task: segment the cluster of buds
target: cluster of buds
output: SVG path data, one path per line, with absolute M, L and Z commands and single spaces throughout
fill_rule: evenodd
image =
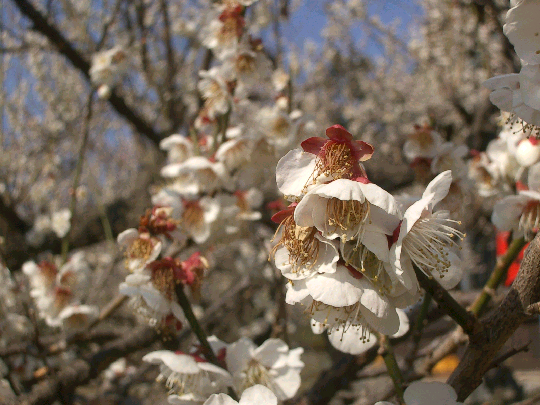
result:
M 249 339 L 243 338 L 231 344 L 227 344 L 212 336 L 208 340 L 213 351 L 217 353 L 218 365 L 208 362 L 203 352 L 200 348 L 188 354 L 163 350 L 149 353 L 142 359 L 147 362 L 160 365 L 160 374 L 157 381 L 164 381 L 170 392 L 168 400 L 170 404 L 184 404 L 189 401 L 194 404 L 202 404 L 209 396 L 226 392 L 228 387 L 234 388 L 236 392 L 240 394 L 257 385 L 262 385 L 281 401 L 293 398 L 301 385 L 300 373 L 305 364 L 299 359 L 304 350 L 300 348 L 290 350 L 287 344 L 279 339 L 269 339 L 258 347 Z
M 408 207 L 398 203 L 394 197 L 368 179 L 362 162 L 370 159 L 374 151 L 371 145 L 353 139 L 352 135 L 338 124 L 326 129 L 327 138 L 310 138 L 301 143 L 302 148 L 290 151 L 278 163 L 276 173 L 278 188 L 292 204 L 272 217 L 280 225 L 275 236 L 276 244 L 272 253 L 276 265 L 289 281 L 286 299 L 289 304 L 301 303 L 306 306 L 315 332 L 328 331 L 332 343 L 340 350 L 351 353 L 359 353 L 374 345 L 371 335 L 374 331 L 387 335 L 399 336 L 408 330 L 408 322 L 401 309 L 417 302 L 420 296 L 420 290 L 413 266 L 439 281 L 445 288 L 452 288 L 459 282 L 462 273 L 457 251 L 459 242 L 464 236 L 455 226 L 447 211 L 433 211 L 434 206 L 448 194 L 452 181 L 451 171 L 444 171 L 429 183 L 420 199 Z
M 53 262 L 43 261 L 38 264 L 32 261 L 24 263 L 22 269 L 29 279 L 30 287 L 30 294 L 34 300 L 40 317 L 51 327 L 61 327 L 71 330 L 80 330 L 86 328 L 99 314 L 98 307 L 81 304 L 87 292 L 90 273 L 90 268 L 84 258 L 84 254 L 80 252 L 73 255 L 68 262 L 59 269 Z
M 163 243 L 172 238 L 177 229 L 175 220 L 170 217 L 171 209 L 156 206 L 141 217 L 139 228 L 126 230 L 118 236 L 118 243 L 125 249 L 126 267 L 131 273 L 120 286 L 120 292 L 131 297 L 131 304 L 138 314 L 160 330 L 173 332 L 179 330 L 185 320 L 183 312 L 176 299 L 176 288 L 180 285 L 188 285 L 192 290 L 193 294 L 198 295 L 201 283 L 209 263 L 197 251 L 184 261 L 170 257 L 161 257 Z
M 243 18 L 246 9 L 253 1 L 231 1 L 218 2 L 205 33 L 203 42 L 214 54 L 215 65 L 208 70 L 200 72 L 201 79 L 198 88 L 201 96 L 205 101 L 191 130 L 190 137 L 175 134 L 163 140 L 160 145 L 168 154 L 168 162 L 160 172 L 167 182 L 153 195 L 153 204 L 171 208 L 171 216 L 177 220 L 177 226 L 184 236 L 198 244 L 208 244 L 229 241 L 252 221 L 260 219 L 262 214 L 258 211 L 265 195 L 275 194 L 275 184 L 271 180 L 278 157 L 294 143 L 300 140 L 302 124 L 300 111 L 290 111 L 282 86 L 273 100 L 274 105 L 261 108 L 254 114 L 256 107 L 248 97 L 253 93 L 259 93 L 261 85 L 269 81 L 272 74 L 271 62 L 264 53 L 262 42 L 250 36 Z

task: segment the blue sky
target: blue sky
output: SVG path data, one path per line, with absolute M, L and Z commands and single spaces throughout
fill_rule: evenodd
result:
M 303 5 L 291 17 L 289 23 L 284 24 L 282 30 L 283 36 L 287 38 L 291 43 L 295 43 L 301 50 L 305 40 L 310 39 L 317 43 L 323 42 L 320 34 L 322 29 L 326 24 L 326 16 L 324 10 L 325 5 L 329 0 L 305 0 Z M 422 9 L 417 0 L 368 0 L 368 11 L 369 15 L 378 15 L 383 23 L 388 24 L 398 19 L 400 23 L 398 30 L 398 34 L 404 38 L 408 36 L 410 26 L 422 16 Z M 370 54 L 376 55 L 380 52 L 375 44 L 370 44 L 366 50 Z M 353 33 L 361 34 L 361 29 L 357 30 L 353 29 Z

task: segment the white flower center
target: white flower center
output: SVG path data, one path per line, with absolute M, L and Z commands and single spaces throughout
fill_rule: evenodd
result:
M 262 385 L 274 391 L 275 386 L 275 382 L 273 377 L 271 374 L 269 369 L 264 366 L 258 361 L 255 359 L 251 359 L 246 369 L 242 373 L 241 390 L 243 391 L 248 388 L 258 384 Z
M 391 288 L 391 282 L 390 278 L 384 269 L 384 265 L 382 261 L 378 259 L 376 255 L 360 243 L 348 242 L 343 245 L 342 252 L 346 264 L 351 266 L 369 279 L 374 286 L 379 289 L 379 293 L 383 294 L 389 292 Z
M 366 321 L 360 312 L 360 303 L 356 303 L 352 305 L 343 307 L 334 307 L 323 303 L 319 301 L 314 300 L 305 312 L 312 317 L 318 312 L 327 312 L 326 319 L 322 322 L 323 326 L 327 326 L 338 325 L 332 331 L 337 332 L 345 333 L 351 328 L 355 328 L 360 331 L 360 340 L 365 343 L 369 341 L 371 334 L 371 330 Z M 341 314 L 333 319 L 329 319 L 332 310 L 338 311 Z M 330 335 L 331 330 L 327 331 Z
M 447 218 L 447 211 L 439 211 L 429 216 L 420 219 L 414 224 L 412 228 L 403 240 L 403 247 L 410 257 L 414 264 L 430 276 L 432 276 L 432 271 L 436 271 L 440 273 L 441 279 L 451 266 L 448 249 L 452 246 L 457 245 L 453 237 L 458 237 L 461 241 L 466 236 L 451 225 L 455 224 L 461 224 L 461 222 Z
M 313 269 L 319 256 L 320 241 L 314 237 L 317 233 L 317 229 L 313 227 L 302 227 L 295 224 L 293 214 L 284 220 L 276 232 L 276 235 L 282 226 L 283 230 L 281 239 L 271 252 L 272 256 L 280 246 L 285 246 L 289 253 L 289 263 L 292 267 L 292 273 L 303 272 L 308 272 Z
M 366 200 L 362 202 L 354 200 L 341 200 L 337 198 L 330 198 L 327 203 L 326 210 L 327 225 L 334 228 L 336 232 L 342 231 L 343 232 L 349 231 L 358 228 L 356 233 L 351 239 L 355 238 L 360 239 L 363 234 L 364 228 L 368 220 L 370 209 L 369 202 Z M 345 242 L 346 235 L 343 233 L 341 237 L 344 242 Z
M 185 394 L 192 393 L 198 396 L 204 397 L 204 386 L 207 379 L 207 373 L 203 369 L 198 373 L 190 374 L 176 372 L 163 365 L 161 367 L 161 372 L 157 378 L 156 381 L 160 382 L 165 380 L 166 387 L 170 389 L 172 393 L 176 394 L 180 396 Z

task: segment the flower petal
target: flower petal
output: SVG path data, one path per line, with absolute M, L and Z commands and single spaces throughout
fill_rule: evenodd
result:
M 249 388 L 244 391 L 238 405 L 277 405 L 278 401 L 274 393 L 269 389 L 261 385 L 256 385 Z M 228 403 L 205 404 L 203 405 L 230 405 Z

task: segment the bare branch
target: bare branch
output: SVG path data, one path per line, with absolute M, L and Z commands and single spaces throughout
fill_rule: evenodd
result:
M 82 73 L 89 82 L 90 80 L 89 72 L 90 66 L 89 61 L 76 49 L 72 45 L 56 27 L 47 21 L 46 17 L 41 14 L 33 5 L 29 0 L 15 0 L 15 4 L 23 15 L 30 19 L 33 25 L 33 29 L 44 35 L 58 50 L 63 55 Z M 115 110 L 132 124 L 138 132 L 150 140 L 156 145 L 158 145 L 163 136 L 155 131 L 149 123 L 127 104 L 123 98 L 113 91 L 109 99 L 109 101 Z

